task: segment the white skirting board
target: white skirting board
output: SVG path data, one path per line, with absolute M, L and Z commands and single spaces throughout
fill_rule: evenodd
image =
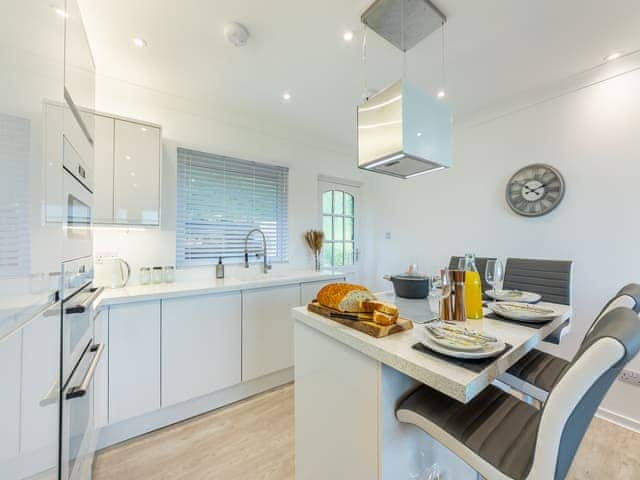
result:
M 599 408 L 596 414 L 597 417 L 610 422 L 637 433 L 640 433 L 640 421 L 624 416 L 603 408 Z
M 294 367 L 286 369 L 204 396 L 174 405 L 137 417 L 104 427 L 99 434 L 97 449 L 101 449 L 179 422 L 241 400 L 282 385 L 292 382 L 294 378 Z

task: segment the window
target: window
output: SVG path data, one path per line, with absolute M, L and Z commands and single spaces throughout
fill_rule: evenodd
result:
M 354 196 L 346 192 L 338 190 L 330 190 L 322 193 L 322 228 L 325 235 L 325 244 L 322 251 L 324 265 L 331 265 L 335 267 L 349 266 L 354 264 L 354 225 L 355 221 L 354 208 Z
M 0 237 L 0 277 L 20 277 L 29 273 L 30 253 L 29 210 L 28 196 L 29 186 L 30 140 L 31 130 L 29 120 L 17 117 L 0 114 L 0 166 L 2 166 L 2 175 L 0 183 Z
M 288 261 L 288 168 L 270 165 L 178 148 L 176 252 L 176 262 L 178 266 L 210 265 L 217 262 L 218 257 L 241 261 L 244 257 L 244 240 L 247 233 L 254 228 L 260 228 L 266 235 L 268 258 L 273 261 Z M 262 241 L 259 235 L 252 235 L 248 247 L 251 254 L 262 253 Z

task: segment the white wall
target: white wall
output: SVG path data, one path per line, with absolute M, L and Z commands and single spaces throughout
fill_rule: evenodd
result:
M 640 282 L 640 211 L 640 71 L 635 71 L 476 126 L 456 128 L 454 134 L 454 167 L 450 170 L 420 177 L 408 182 L 395 181 L 391 184 L 374 181 L 370 188 L 376 191 L 373 207 L 382 221 L 376 222 L 375 237 L 377 278 L 384 273 L 401 271 L 412 260 L 417 260 L 427 272 L 444 265 L 450 255 L 471 252 L 484 256 L 571 259 L 575 264 L 573 332 L 554 353 L 569 358 L 574 354 L 585 331 L 607 299 L 628 282 Z M 510 211 L 504 199 L 506 182 L 519 167 L 536 162 L 543 162 L 556 166 L 564 175 L 567 186 L 564 202 L 550 215 L 533 219 L 520 217 Z M 605 408 L 640 422 L 640 390 L 618 382 L 604 404 Z M 630 365 L 640 370 L 640 358 Z M 385 240 L 385 232 L 391 232 L 391 239 Z
M 302 240 L 303 231 L 318 226 L 317 183 L 318 173 L 353 180 L 364 180 L 362 202 L 367 205 L 367 180 L 371 176 L 357 170 L 355 157 L 348 147 L 333 144 L 306 132 L 301 132 L 235 111 L 222 110 L 213 103 L 174 96 L 126 83 L 115 79 L 98 76 L 96 106 L 97 110 L 161 124 L 163 129 L 162 225 L 160 230 L 97 229 L 93 248 L 96 254 L 118 254 L 130 262 L 134 272 L 132 282 L 136 284 L 138 268 L 143 265 L 175 265 L 176 148 L 180 145 L 203 151 L 251 160 L 288 166 L 290 170 L 289 183 L 289 267 L 294 268 L 313 268 L 313 262 Z M 213 278 L 214 268 L 179 270 L 177 279 Z M 371 250 L 365 238 L 360 250 L 366 259 L 366 250 Z M 368 222 L 368 211 L 365 206 L 362 221 Z

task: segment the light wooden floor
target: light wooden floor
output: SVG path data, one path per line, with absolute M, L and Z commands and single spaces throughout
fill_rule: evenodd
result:
M 293 385 L 288 385 L 244 401 L 152 433 L 102 451 L 97 456 L 94 469 L 94 480 L 163 479 L 294 480 L 294 418 Z M 640 435 L 599 419 L 595 419 L 582 444 L 568 477 L 569 480 L 640 480 L 640 461 L 636 456 L 640 449 Z

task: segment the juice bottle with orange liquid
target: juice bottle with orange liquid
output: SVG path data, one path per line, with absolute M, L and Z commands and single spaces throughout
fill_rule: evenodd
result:
M 465 254 L 465 264 L 464 268 L 466 272 L 465 279 L 465 306 L 467 318 L 472 319 L 483 319 L 482 288 L 481 278 L 475 263 L 475 254 Z

